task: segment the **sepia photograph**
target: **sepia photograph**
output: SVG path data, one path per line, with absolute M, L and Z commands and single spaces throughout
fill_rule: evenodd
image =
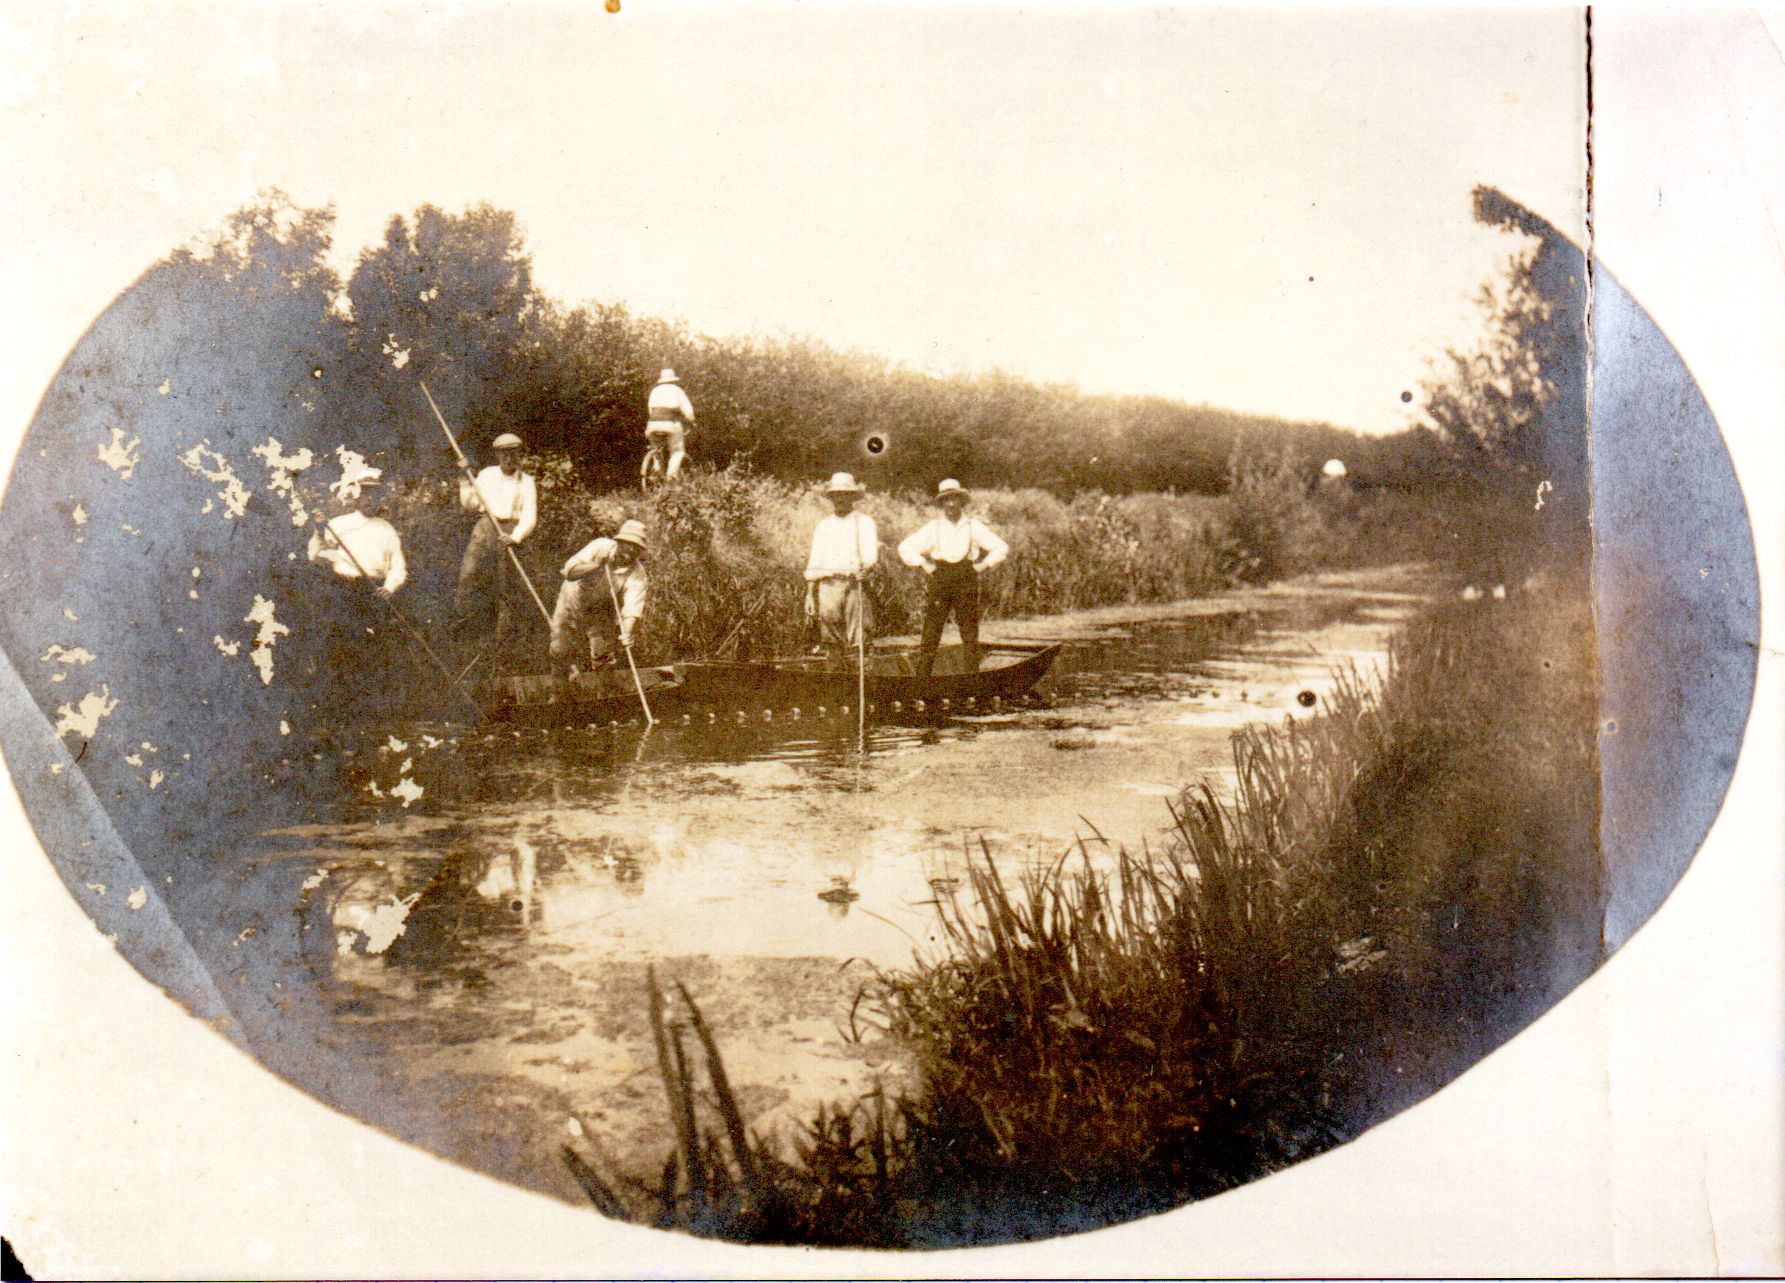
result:
M 1778 509 L 1752 492 L 1755 409 L 1704 378 L 1689 308 L 1643 296 L 1639 237 L 1675 215 L 1631 143 L 1662 146 L 1642 80 L 1777 59 L 1775 17 L 1609 19 L 1580 8 L 1487 9 L 655 3 L 94 3 L 0 15 L 5 152 L 33 175 L 4 197 L 15 316 L 0 526 L 0 737 L 20 819 L 8 863 L 27 974 L 61 969 L 49 933 L 77 928 L 233 1076 L 244 1066 L 357 1138 L 314 1155 L 372 1205 L 407 1149 L 625 1252 L 583 1270 L 792 1270 L 771 1248 L 871 1249 L 931 1269 L 938 1250 L 1061 1241 L 1202 1204 L 1341 1151 L 1435 1097 L 1527 1030 L 1593 1026 L 1562 1009 L 1662 910 L 1742 777 Z M 1777 67 L 1723 117 L 1756 195 L 1699 198 L 1777 260 Z M 1716 1271 L 1780 1268 L 1779 1153 L 1726 1203 L 1704 1143 L 1702 1192 Z M 4 1232 L 26 1269 L 130 1271 L 55 1217 L 54 1178 L 30 1176 Z M 285 1160 L 190 1075 L 137 1085 L 251 1165 L 272 1221 Z M 181 1140 L 112 1167 L 66 1130 L 54 1169 L 151 1202 Z M 1708 1268 L 1700 1245 L 1628 1241 L 1628 1228 L 1554 1259 L 1587 1270 Z M 1776 1124 L 1780 1034 L 1736 1024 L 1744 1126 Z M 98 1040 L 121 999 L 57 1009 L 41 988 L 14 1025 Z M 256 1230 L 184 1270 L 300 1275 L 326 1266 L 247 1250 Z M 459 1257 L 464 1273 L 553 1269 L 492 1211 L 497 1256 Z M 376 1237 L 362 1244 L 369 1275 L 459 1272 Z M 407 1194 L 404 1232 L 459 1214 Z M 759 1255 L 688 1258 L 700 1238 Z

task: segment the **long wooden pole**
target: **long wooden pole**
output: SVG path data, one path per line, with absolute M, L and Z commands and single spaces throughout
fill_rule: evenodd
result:
M 425 384 L 421 381 L 420 386 L 455 455 L 457 461 L 483 513 L 500 543 L 503 537 L 499 523 L 476 485 L 476 478 L 455 437 Z M 553 617 L 534 586 L 512 544 L 503 544 L 505 549 L 528 592 L 549 629 Z
M 430 660 L 478 713 L 480 718 L 484 715 L 484 709 L 428 644 L 424 636 L 413 626 L 393 600 L 374 589 L 375 593 L 388 609 L 401 627 Z M 370 586 L 371 579 L 365 568 L 326 517 L 321 525 L 323 530 L 354 567 L 362 582 Z
M 616 627 L 621 630 L 621 643 L 636 691 L 640 699 L 646 721 L 647 730 L 654 725 L 656 720 L 653 715 L 644 691 L 641 680 L 635 665 L 630 643 L 623 637 L 624 626 L 618 597 L 609 565 L 604 564 L 603 570 L 615 616 Z
M 861 546 L 861 516 L 855 513 L 854 531 L 857 557 L 857 568 L 855 583 L 857 600 L 858 682 L 858 739 L 863 753 L 866 745 L 865 724 L 866 711 L 865 688 L 865 636 L 868 623 L 865 590 L 865 561 Z

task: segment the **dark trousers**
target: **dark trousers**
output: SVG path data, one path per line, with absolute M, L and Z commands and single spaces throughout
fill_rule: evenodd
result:
M 495 614 L 495 636 L 499 646 L 505 644 L 511 635 L 520 587 L 512 562 L 488 519 L 480 517 L 475 524 L 463 556 L 453 602 L 452 615 L 456 640 L 461 649 L 471 649 L 482 640 L 489 626 L 489 615 Z M 505 533 L 514 527 L 514 522 L 503 522 L 502 529 Z
M 980 612 L 977 572 L 971 563 L 939 563 L 928 578 L 922 631 L 917 667 L 920 682 L 930 678 L 935 656 L 945 626 L 952 615 L 957 625 L 964 650 L 964 673 L 978 672 L 980 653 L 978 641 Z

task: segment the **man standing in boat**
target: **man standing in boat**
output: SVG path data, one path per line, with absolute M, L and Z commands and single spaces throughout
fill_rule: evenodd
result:
M 862 579 L 877 562 L 878 534 L 872 517 L 853 511 L 865 489 L 847 472 L 834 473 L 825 490 L 834 511 L 815 527 L 805 579 L 807 583 L 805 614 L 818 622 L 823 645 L 835 664 L 852 663 L 866 644 L 867 631 L 871 623 Z
M 667 367 L 661 370 L 659 378 L 648 397 L 646 434 L 649 445 L 662 449 L 666 457 L 664 480 L 676 478 L 685 459 L 687 432 L 693 427 L 695 416 L 694 408 L 673 369 Z
M 554 677 L 564 677 L 577 661 L 576 648 L 585 637 L 590 664 L 614 663 L 617 649 L 630 651 L 648 597 L 648 573 L 645 565 L 646 529 L 639 520 L 626 520 L 614 537 L 597 537 L 566 561 L 551 621 L 550 653 Z
M 461 478 L 459 485 L 460 508 L 476 517 L 462 560 L 453 603 L 453 618 L 462 629 L 481 606 L 485 611 L 493 593 L 496 609 L 496 635 L 499 641 L 507 638 L 518 591 L 517 576 L 507 549 L 520 547 L 537 525 L 537 500 L 535 478 L 521 470 L 522 439 L 512 433 L 503 433 L 492 442 L 498 462 L 479 471 L 474 482 Z
M 313 672 L 321 668 L 358 675 L 359 679 L 376 684 L 374 672 L 385 662 L 388 607 L 380 607 L 379 600 L 389 601 L 407 583 L 407 568 L 399 534 L 391 524 L 375 514 L 382 470 L 368 465 L 363 456 L 344 447 L 337 451 L 343 476 L 328 485 L 337 511 L 310 534 L 306 560 L 331 572 L 319 583 L 321 598 L 306 613 L 317 622 L 313 646 L 308 647 L 307 665 Z
M 928 523 L 898 544 L 901 561 L 924 572 L 927 577 L 923 625 L 917 664 L 919 682 L 929 680 L 943 630 L 952 614 L 963 646 L 963 672 L 977 673 L 981 659 L 978 641 L 980 610 L 978 577 L 1002 563 L 1008 555 L 1008 545 L 980 519 L 965 515 L 970 493 L 953 478 L 941 481 L 934 499 L 944 514 Z

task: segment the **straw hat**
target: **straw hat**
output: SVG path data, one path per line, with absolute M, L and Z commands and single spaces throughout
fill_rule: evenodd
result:
M 679 380 L 673 368 L 665 367 L 661 370 L 657 381 L 658 385 L 679 383 Z
M 848 472 L 836 472 L 831 477 L 823 492 L 828 494 L 843 493 L 849 493 L 860 494 L 865 492 L 865 486 L 857 483 L 852 474 Z
M 495 438 L 492 445 L 495 450 L 511 449 L 523 449 L 523 442 L 518 436 L 512 433 L 505 432 Z
M 938 502 L 952 495 L 966 501 L 970 496 L 970 492 L 954 479 L 945 479 L 939 484 L 934 498 L 934 502 Z
M 613 537 L 616 542 L 625 542 L 633 544 L 642 551 L 646 546 L 646 529 L 643 523 L 637 520 L 626 520 Z
M 336 451 L 343 473 L 339 480 L 329 483 L 329 490 L 338 500 L 349 501 L 357 500 L 365 487 L 379 485 L 382 470 L 368 465 L 363 455 L 343 446 Z

